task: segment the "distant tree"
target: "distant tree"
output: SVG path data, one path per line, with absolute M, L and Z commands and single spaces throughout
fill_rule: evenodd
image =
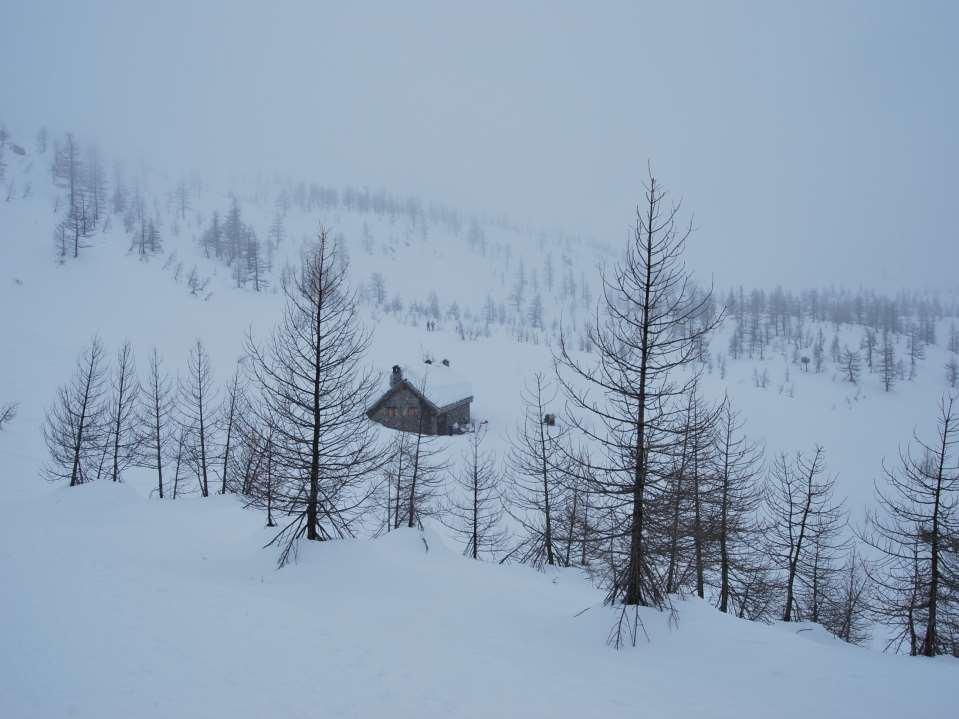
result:
M 582 470 L 589 467 L 589 460 L 585 448 L 564 447 L 562 452 L 569 457 L 563 464 L 563 488 L 562 505 L 554 514 L 557 520 L 558 529 L 556 535 L 562 547 L 562 556 L 560 564 L 567 567 L 577 566 L 588 567 L 596 555 L 596 546 L 593 540 L 594 518 L 590 511 L 591 503 L 591 489 L 595 478 L 589 474 L 578 474 Z
M 152 255 L 156 255 L 162 251 L 162 240 L 155 221 L 151 219 L 147 222 L 145 234 L 145 245 L 147 252 Z
M 174 474 L 172 486 L 172 495 L 171 497 L 174 501 L 181 493 L 180 487 L 181 471 L 188 458 L 188 437 L 189 427 L 179 424 L 175 429 L 176 435 L 175 448 L 171 456 L 174 467 Z
M 878 567 L 870 573 L 876 584 L 876 612 L 880 621 L 896 628 L 897 632 L 889 644 L 900 647 L 907 642 L 910 655 L 932 656 L 951 652 L 959 638 L 959 568 L 956 563 L 959 538 L 959 420 L 954 408 L 955 398 L 941 400 L 935 443 L 928 443 L 915 436 L 913 442 L 915 448 L 900 449 L 898 469 L 885 468 L 885 486 L 876 485 L 877 508 L 868 515 L 864 541 L 881 555 Z
M 546 288 L 549 293 L 552 293 L 555 281 L 555 267 L 552 253 L 547 252 L 544 259 L 544 277 Z
M 950 325 L 950 330 L 947 345 L 947 350 L 954 354 L 959 354 L 959 329 L 954 321 Z
M 78 360 L 73 379 L 58 389 L 56 401 L 53 406 L 46 414 L 43 426 L 43 436 L 51 458 L 44 472 L 49 480 L 68 479 L 70 487 L 94 479 L 96 463 L 107 432 L 105 419 L 104 390 L 105 369 L 104 364 L 104 349 L 99 339 L 95 336 Z
M 833 363 L 838 365 L 841 361 L 842 357 L 841 349 L 838 332 L 834 334 L 830 344 L 830 355 Z
M 464 546 L 463 554 L 474 559 L 493 555 L 502 548 L 506 538 L 502 524 L 503 510 L 499 475 L 493 455 L 482 447 L 486 432 L 486 424 L 481 424 L 468 437 L 469 444 L 465 449 L 462 464 L 456 478 L 456 496 L 452 497 L 445 522 Z
M 845 519 L 841 504 L 836 504 L 833 498 L 835 480 L 823 476 L 826 470 L 823 448 L 817 446 L 811 459 L 799 453 L 791 461 L 784 453 L 777 458 L 773 464 L 771 490 L 768 496 L 769 529 L 767 534 L 769 550 L 781 569 L 785 586 L 785 598 L 782 620 L 787 622 L 803 617 L 796 597 L 800 583 L 811 586 L 819 580 L 814 574 L 815 564 L 816 534 L 821 536 L 820 544 L 830 543 L 837 534 Z
M 431 290 L 427 300 L 427 313 L 430 318 L 436 320 L 440 319 L 441 313 L 438 296 L 435 290 Z
M 38 132 L 35 143 L 35 147 L 37 154 L 45 154 L 47 150 L 49 142 L 49 134 L 46 127 L 42 126 Z
M 797 594 L 802 599 L 798 604 L 804 608 L 804 614 L 798 616 L 814 623 L 823 624 L 837 600 L 839 577 L 842 569 L 839 563 L 844 553 L 848 550 L 850 545 L 848 537 L 842 532 L 845 518 L 840 512 L 834 516 L 817 514 L 808 528 L 805 550 L 800 557 L 800 566 L 796 576 L 799 587 Z
M 909 379 L 915 379 L 917 372 L 917 365 L 918 361 L 925 359 L 925 347 L 920 327 L 917 323 L 910 326 L 907 338 L 907 347 L 909 358 Z
M 245 247 L 246 275 L 252 283 L 254 291 L 261 292 L 269 286 L 268 276 L 270 262 L 262 251 L 261 245 L 254 231 L 248 227 Z
M 272 541 L 281 547 L 279 563 L 284 565 L 294 554 L 298 539 L 320 540 L 353 535 L 355 522 L 366 512 L 372 487 L 371 478 L 383 464 L 374 427 L 365 414 L 376 387 L 374 376 L 362 366 L 370 335 L 357 324 L 355 296 L 347 284 L 347 269 L 337 257 L 337 248 L 322 228 L 315 245 L 305 252 L 299 271 L 286 274 L 283 287 L 287 302 L 282 319 L 265 347 L 248 341 L 252 375 L 258 392 L 252 404 L 254 417 L 261 425 L 275 427 L 273 462 L 276 477 L 275 508 L 290 518 Z
M 874 369 L 874 358 L 878 345 L 878 338 L 875 330 L 866 327 L 861 345 L 865 355 L 866 365 L 870 372 Z
M 818 331 L 817 338 L 813 346 L 813 355 L 814 369 L 817 374 L 822 372 L 824 363 L 824 338 L 821 327 Z
M 959 386 L 959 357 L 955 354 L 951 354 L 945 366 L 946 374 L 946 381 L 950 388 L 955 389 Z
M 373 301 L 379 306 L 381 306 L 386 302 L 387 296 L 386 286 L 383 274 L 379 272 L 375 272 L 371 274 L 369 283 L 372 294 Z
M 194 465 L 202 497 L 209 497 L 208 467 L 212 433 L 216 423 L 213 409 L 216 405 L 216 393 L 213 374 L 209 356 L 201 340 L 197 339 L 191 348 L 188 360 L 186 375 L 179 380 L 179 409 L 181 413 L 181 424 L 187 428 L 188 449 Z
M 385 520 L 382 525 L 386 532 L 399 528 L 403 522 L 402 507 L 406 506 L 403 498 L 407 496 L 407 479 L 409 472 L 409 433 L 398 431 L 384 454 L 389 458 L 382 468 L 384 483 L 385 497 L 379 497 L 385 509 Z
M 103 219 L 106 212 L 107 192 L 107 184 L 106 175 L 99 150 L 95 144 L 91 144 L 87 149 L 85 162 L 83 164 L 83 191 L 86 198 L 88 198 L 91 218 L 90 219 L 93 228 Z
M 268 238 L 270 244 L 274 250 L 282 243 L 286 236 L 286 232 L 283 219 L 283 215 L 281 212 L 277 212 L 270 227 Z
M 64 143 L 56 145 L 52 169 L 54 184 L 67 190 L 67 210 L 66 217 L 73 236 L 73 256 L 78 257 L 81 237 L 85 237 L 89 229 L 83 183 L 84 171 L 80 148 L 72 133 L 67 133 Z
M 847 381 L 857 385 L 861 371 L 861 356 L 859 352 L 852 350 L 847 346 L 842 353 L 842 371 Z
M 531 300 L 529 305 L 527 318 L 531 326 L 537 329 L 542 329 L 544 325 L 543 310 L 543 304 L 541 295 L 537 292 Z
M 752 548 L 760 543 L 762 528 L 757 522 L 756 512 L 761 503 L 763 492 L 761 481 L 763 450 L 761 445 L 750 442 L 743 432 L 744 422 L 727 397 L 718 419 L 715 463 L 718 509 L 716 520 L 716 541 L 719 552 L 719 585 L 718 606 L 721 612 L 729 612 L 735 603 L 744 604 L 754 575 L 759 571 Z
M 178 181 L 174 194 L 174 201 L 177 214 L 181 221 L 186 219 L 187 213 L 192 209 L 191 202 L 191 195 L 190 186 L 186 179 L 182 178 Z
M 717 518 L 716 511 L 721 500 L 722 485 L 716 481 L 715 462 L 717 412 L 706 406 L 700 396 L 697 385 L 689 392 L 685 421 L 682 427 L 684 455 L 677 484 L 680 495 L 680 508 L 685 503 L 688 511 L 679 530 L 688 536 L 690 553 L 688 564 L 692 570 L 693 590 L 698 597 L 705 599 L 706 573 L 715 564 L 712 549 Z
M 122 471 L 135 462 L 139 458 L 140 440 L 137 423 L 137 411 L 140 399 L 141 388 L 136 373 L 134 354 L 130 341 L 125 341 L 118 353 L 112 379 L 112 396 L 110 400 L 108 415 L 112 462 L 111 479 L 115 482 L 122 480 Z
M 556 426 L 553 410 L 559 390 L 538 372 L 527 382 L 520 396 L 524 406 L 523 424 L 511 435 L 511 449 L 508 459 L 508 467 L 510 476 L 509 513 L 517 522 L 518 545 L 510 552 L 510 557 L 538 568 L 559 564 L 560 550 L 555 523 L 564 488 L 560 443 L 567 430 Z
M 396 528 L 405 524 L 410 528 L 421 525 L 422 518 L 440 514 L 444 509 L 440 503 L 440 496 L 449 466 L 444 457 L 441 448 L 437 446 L 435 438 L 426 434 L 425 419 L 427 415 L 426 405 L 421 401 L 418 407 L 408 408 L 407 411 L 415 412 L 418 419 L 416 431 L 402 434 L 407 436 L 402 438 L 394 445 L 397 452 L 405 453 L 405 458 L 397 457 L 398 503 L 396 509 L 398 521 Z M 399 468 L 405 466 L 405 474 Z
M 131 250 L 135 247 L 140 258 L 146 258 L 149 253 L 149 221 L 147 213 L 145 200 L 139 188 L 136 188 L 128 209 L 127 229 L 131 232 Z
M 741 324 L 737 322 L 730 337 L 729 348 L 730 357 L 734 360 L 740 359 L 744 354 L 744 335 Z
M 113 192 L 111 198 L 112 209 L 114 214 L 119 215 L 124 214 L 127 210 L 128 191 L 124 181 L 122 169 L 119 164 L 115 164 L 114 169 Z
M 890 392 L 895 384 L 897 371 L 896 370 L 896 359 L 891 337 L 889 331 L 884 331 L 882 337 L 882 342 L 880 350 L 880 358 L 879 370 L 881 386 L 885 392 Z
M 141 442 L 143 450 L 142 454 L 144 466 L 157 470 L 157 492 L 160 499 L 164 498 L 164 484 L 163 473 L 164 459 L 167 455 L 169 444 L 172 440 L 174 403 L 171 378 L 163 369 L 159 351 L 154 347 L 150 359 L 147 381 L 144 389 L 140 412 Z
M 250 425 L 242 434 L 238 459 L 242 466 L 239 488 L 243 495 L 249 498 L 250 503 L 266 511 L 266 526 L 270 528 L 275 527 L 274 510 L 278 480 L 275 469 L 274 435 L 275 427 L 271 426 L 260 428 Z
M 232 196 L 230 208 L 223 223 L 224 258 L 228 265 L 231 265 L 242 257 L 244 240 L 246 236 L 246 229 L 243 223 L 237 198 Z
M 223 428 L 225 435 L 223 450 L 223 460 L 221 474 L 221 483 L 220 494 L 227 494 L 227 487 L 228 471 L 230 464 L 231 441 L 234 435 L 235 428 L 244 410 L 246 400 L 244 391 L 240 383 L 240 369 L 239 364 L 235 369 L 232 379 L 228 387 L 224 403 L 219 413 L 223 420 Z
M 210 227 L 205 231 L 201 237 L 201 242 L 206 256 L 220 258 L 222 253 L 223 236 L 223 232 L 218 213 L 214 212 L 212 218 Z
M 834 595 L 822 619 L 824 626 L 836 636 L 846 642 L 862 646 L 866 645 L 871 638 L 870 591 L 871 584 L 867 575 L 865 562 L 853 547 L 847 556 L 845 563 L 836 576 L 837 584 L 834 590 Z
M 524 304 L 525 300 L 527 285 L 527 279 L 525 266 L 525 262 L 521 259 L 516 272 L 516 276 L 513 288 L 509 298 L 513 306 L 514 312 L 519 315 Z

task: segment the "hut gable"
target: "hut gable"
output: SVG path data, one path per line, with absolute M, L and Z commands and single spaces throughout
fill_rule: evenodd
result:
M 470 405 L 473 398 L 470 384 L 451 370 L 448 359 L 440 363 L 425 363 L 418 365 L 394 365 L 389 378 L 389 389 L 368 409 L 367 414 L 370 419 L 391 428 L 409 432 L 419 432 L 429 435 L 458 433 L 463 431 L 470 422 Z

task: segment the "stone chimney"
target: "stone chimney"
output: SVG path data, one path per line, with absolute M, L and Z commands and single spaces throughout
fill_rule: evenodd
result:
M 392 373 L 390 377 L 390 387 L 392 388 L 397 386 L 403 379 L 401 367 L 398 365 L 394 365 L 392 368 Z

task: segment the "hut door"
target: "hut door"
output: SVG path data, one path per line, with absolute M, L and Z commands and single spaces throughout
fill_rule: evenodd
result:
M 446 413 L 438 415 L 437 420 L 437 435 L 444 435 L 448 434 L 447 416 Z

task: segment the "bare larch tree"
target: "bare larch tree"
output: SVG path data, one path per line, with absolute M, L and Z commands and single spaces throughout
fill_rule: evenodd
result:
M 232 379 L 228 387 L 223 407 L 220 412 L 223 422 L 223 429 L 225 434 L 221 475 L 221 483 L 220 494 L 227 494 L 228 474 L 230 463 L 231 442 L 238 419 L 238 415 L 243 413 L 245 402 L 245 395 L 240 383 L 240 369 L 239 364 L 235 369 Z
M 67 384 L 59 388 L 54 405 L 46 414 L 43 427 L 43 436 L 50 454 L 50 460 L 45 471 L 50 480 L 67 479 L 71 487 L 92 479 L 92 474 L 107 432 L 105 420 L 106 408 L 104 403 L 105 383 L 104 349 L 98 337 L 94 337 L 89 346 L 78 359 L 73 379 Z
M 281 547 L 279 561 L 282 566 L 294 556 L 298 539 L 322 540 L 353 535 L 353 525 L 366 509 L 372 486 L 370 479 L 382 464 L 374 427 L 365 414 L 376 387 L 374 375 L 362 365 L 371 335 L 357 324 L 355 293 L 348 287 L 346 264 L 338 259 L 338 248 L 321 228 L 315 245 L 305 252 L 300 269 L 284 276 L 285 311 L 270 340 L 261 346 L 251 337 L 248 343 L 252 377 L 258 391 L 252 410 L 261 425 L 273 428 L 273 466 L 276 482 L 275 508 L 291 517 L 272 541 Z
M 845 521 L 845 511 L 833 499 L 835 478 L 824 476 L 826 470 L 824 450 L 818 445 L 810 459 L 798 452 L 793 459 L 781 453 L 773 463 L 770 490 L 767 496 L 769 523 L 767 535 L 768 549 L 782 572 L 785 595 L 782 621 L 801 620 L 802 611 L 798 604 L 797 593 L 801 585 L 811 586 L 818 580 L 813 571 L 817 568 L 815 551 L 817 544 L 813 534 L 821 534 L 823 542 L 831 541 Z
M 132 346 L 127 340 L 118 351 L 112 379 L 112 394 L 109 405 L 108 419 L 112 460 L 112 464 L 110 477 L 114 482 L 122 480 L 122 471 L 138 460 L 141 436 L 138 430 L 137 412 L 140 400 L 141 388 L 137 377 Z
M 607 525 L 603 530 L 611 552 L 608 600 L 630 606 L 646 605 L 661 606 L 666 598 L 663 579 L 651 546 L 652 507 L 677 454 L 687 397 L 698 379 L 697 363 L 703 339 L 721 319 L 706 311 L 713 307 L 711 291 L 696 291 L 682 258 L 693 225 L 679 225 L 679 204 L 666 205 L 664 190 L 655 178 L 649 178 L 643 206 L 637 209 L 635 225 L 623 260 L 603 275 L 603 296 L 587 335 L 599 358 L 595 364 L 574 356 L 565 336 L 561 340 L 556 372 L 569 401 L 571 418 L 579 432 L 603 451 L 591 453 L 590 468 L 596 479 L 592 498 L 602 502 Z M 620 645 L 622 632 L 614 628 L 613 644 Z
M 503 510 L 499 473 L 493 455 L 483 447 L 488 425 L 482 424 L 467 436 L 468 444 L 463 453 L 463 461 L 457 476 L 454 490 L 456 494 L 451 498 L 444 522 L 464 545 L 463 554 L 474 559 L 493 555 L 502 548 L 505 538 L 502 522 Z
M 162 362 L 158 349 L 154 347 L 150 359 L 147 379 L 140 410 L 140 427 L 143 465 L 157 471 L 157 492 L 160 499 L 164 498 L 163 466 L 171 438 L 174 407 L 171 377 L 162 369 Z
M 194 467 L 202 496 L 209 497 L 208 467 L 210 450 L 212 446 L 211 436 L 216 423 L 212 408 L 216 406 L 216 392 L 210 359 L 201 340 L 197 339 L 190 350 L 186 375 L 179 380 L 179 409 L 181 414 L 180 423 L 187 428 L 188 445 L 186 449 Z
M 870 574 L 876 583 L 878 619 L 899 629 L 892 644 L 909 642 L 909 653 L 932 656 L 953 651 L 959 636 L 959 565 L 959 432 L 959 418 L 954 407 L 955 397 L 941 400 L 936 440 L 930 443 L 914 436 L 914 448 L 900 449 L 899 468 L 885 468 L 885 485 L 876 485 L 877 509 L 869 515 L 864 540 L 880 553 L 880 563 Z
M 558 564 L 562 553 L 557 534 L 556 520 L 560 513 L 565 487 L 561 461 L 563 453 L 559 446 L 568 430 L 557 423 L 555 405 L 559 389 L 538 372 L 525 385 L 521 395 L 524 406 L 523 424 L 512 434 L 508 465 L 510 484 L 507 509 L 517 524 L 517 544 L 510 553 L 510 558 L 539 568 Z
M 762 499 L 761 473 L 763 466 L 763 449 L 761 445 L 749 441 L 743 432 L 744 422 L 727 397 L 722 407 L 716 435 L 716 462 L 718 511 L 716 536 L 719 552 L 719 587 L 718 608 L 723 612 L 730 612 L 732 603 L 742 598 L 756 573 L 762 570 L 757 565 L 755 553 L 752 549 L 761 535 L 761 528 L 757 521 L 756 513 Z

